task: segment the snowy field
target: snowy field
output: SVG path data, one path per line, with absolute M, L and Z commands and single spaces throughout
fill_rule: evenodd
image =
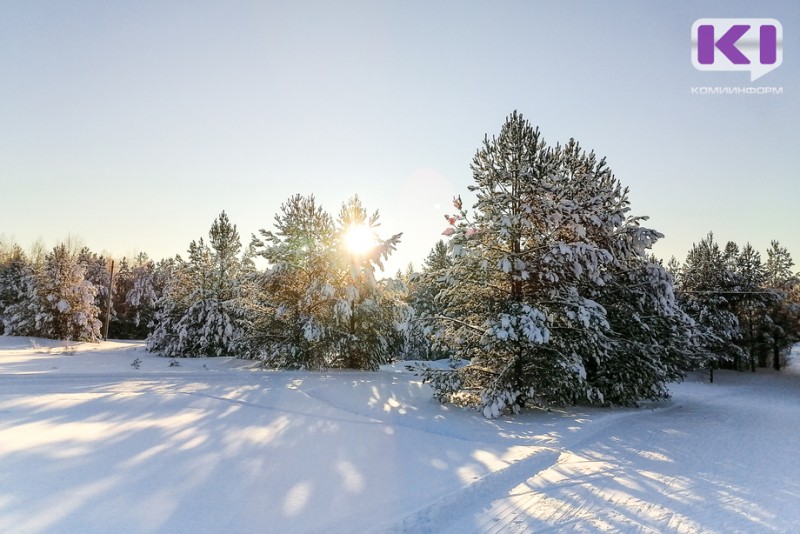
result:
M 111 342 L 66 348 L 63 342 L 0 337 L 0 533 L 200 532 L 455 532 L 798 532 L 800 524 L 800 374 L 760 370 L 758 374 L 719 372 L 713 385 L 696 376 L 674 387 L 674 400 L 637 409 L 575 409 L 489 421 L 472 412 L 437 404 L 428 388 L 400 366 L 386 367 L 379 373 L 334 372 L 321 374 L 257 371 L 248 362 L 226 359 L 180 360 L 179 368 L 145 352 L 140 342 Z

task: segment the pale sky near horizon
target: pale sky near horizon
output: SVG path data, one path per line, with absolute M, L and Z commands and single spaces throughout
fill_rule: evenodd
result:
M 606 158 L 620 181 L 629 188 L 633 214 L 650 216 L 649 225 L 667 235 L 654 249 L 664 260 L 674 255 L 683 260 L 689 248 L 712 230 L 720 241 L 750 242 L 763 254 L 773 238 L 789 248 L 800 270 L 800 153 L 796 131 L 800 122 L 800 4 L 794 0 L 757 2 L 553 1 L 363 1 L 201 2 L 8 1 L 0 3 L 0 237 L 28 246 L 41 237 L 50 247 L 71 233 L 95 251 L 121 256 L 144 251 L 155 259 L 184 253 L 190 241 L 206 235 L 215 217 L 225 209 L 246 243 L 261 228 L 270 228 L 282 202 L 295 193 L 314 194 L 333 215 L 345 199 L 357 193 L 370 210 L 380 210 L 384 236 L 404 231 L 403 241 L 388 265 L 390 273 L 412 261 L 417 267 L 440 236 L 454 195 L 464 194 L 472 179 L 469 165 L 485 134 L 497 134 L 507 114 L 516 109 L 541 129 L 549 144 L 574 138 Z M 747 72 L 699 72 L 691 64 L 691 26 L 696 19 L 707 18 L 776 18 L 784 28 L 782 66 L 751 84 Z M 696 86 L 782 87 L 780 95 L 691 95 Z

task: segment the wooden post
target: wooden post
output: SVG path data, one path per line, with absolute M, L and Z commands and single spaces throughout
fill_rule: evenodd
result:
M 108 341 L 108 334 L 109 328 L 112 299 L 113 276 L 114 274 L 114 260 L 111 261 L 111 266 L 108 289 L 108 296 L 106 312 L 106 319 L 104 327 L 103 339 Z

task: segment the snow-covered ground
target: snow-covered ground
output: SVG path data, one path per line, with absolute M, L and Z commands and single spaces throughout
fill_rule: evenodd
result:
M 250 362 L 226 359 L 181 359 L 179 368 L 147 353 L 139 342 L 112 342 L 66 347 L 63 342 L 0 337 L 0 532 L 27 533 L 50 532 L 415 532 L 743 532 L 796 531 L 800 528 L 800 374 L 762 370 L 755 374 L 718 371 L 714 385 L 697 376 L 675 387 L 672 401 L 635 409 L 573 409 L 488 421 L 473 412 L 439 405 L 417 378 L 400 366 L 386 367 L 379 373 L 332 372 L 319 374 L 257 371 Z

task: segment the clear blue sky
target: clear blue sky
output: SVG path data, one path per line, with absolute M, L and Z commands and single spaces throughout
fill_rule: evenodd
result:
M 390 267 L 420 262 L 441 234 L 451 198 L 472 183 L 469 164 L 485 133 L 496 134 L 507 114 L 516 108 L 540 128 L 551 144 L 573 137 L 605 157 L 631 194 L 633 213 L 651 216 L 650 225 L 666 234 L 655 253 L 683 259 L 690 245 L 713 229 L 721 241 L 750 242 L 762 252 L 773 238 L 783 242 L 800 265 L 800 158 L 797 130 L 800 125 L 800 2 L 664 2 L 488 1 L 77 2 L 3 1 L 0 10 L 0 234 L 27 247 L 39 237 L 51 246 L 71 232 L 93 249 L 120 256 L 146 250 L 155 259 L 185 252 L 190 241 L 206 234 L 215 216 L 224 208 L 245 238 L 270 224 L 281 203 L 293 193 L 314 194 L 334 214 L 347 197 L 358 193 L 370 209 L 380 209 L 385 233 L 405 232 Z M 750 86 L 748 74 L 695 71 L 690 60 L 692 22 L 703 17 L 771 17 L 783 22 L 784 64 L 753 84 L 784 88 L 782 96 L 691 95 L 691 86 Z

